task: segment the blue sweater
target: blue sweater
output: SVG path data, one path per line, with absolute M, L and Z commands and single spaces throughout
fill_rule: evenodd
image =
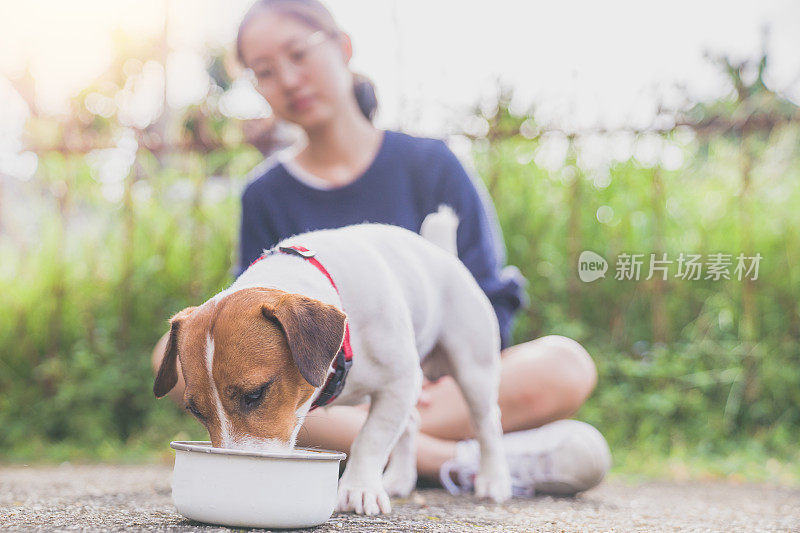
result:
M 377 155 L 366 171 L 354 181 L 344 186 L 330 189 L 316 188 L 302 181 L 289 172 L 284 164 L 277 162 L 261 173 L 246 186 L 242 198 L 241 236 L 238 274 L 264 251 L 283 239 L 299 233 L 365 222 L 385 223 L 400 226 L 418 233 L 425 216 L 436 211 L 440 204 L 450 205 L 460 217 L 457 233 L 458 255 L 490 299 L 498 319 L 503 347 L 509 346 L 512 315 L 525 301 L 524 280 L 515 267 L 504 267 L 505 251 L 495 213 L 483 186 L 472 181 L 452 151 L 440 140 L 413 137 L 399 132 L 386 131 Z

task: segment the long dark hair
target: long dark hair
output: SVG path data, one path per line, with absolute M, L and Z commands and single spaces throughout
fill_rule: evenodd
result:
M 317 0 L 257 0 L 245 14 L 239 26 L 236 42 L 237 57 L 242 65 L 246 66 L 241 50 L 243 31 L 255 14 L 267 10 L 273 10 L 283 15 L 291 17 L 317 31 L 322 31 L 332 36 L 338 36 L 341 32 L 329 10 Z M 378 104 L 373 83 L 367 77 L 353 72 L 353 84 L 355 97 L 361 111 L 368 120 L 372 121 Z

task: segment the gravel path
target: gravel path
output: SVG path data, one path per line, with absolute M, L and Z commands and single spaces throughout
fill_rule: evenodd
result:
M 324 525 L 312 530 L 316 532 L 363 531 L 646 531 L 800 531 L 800 489 L 714 483 L 648 483 L 633 485 L 614 480 L 575 498 L 540 497 L 526 500 L 516 499 L 504 505 L 495 505 L 463 497 L 453 497 L 440 490 L 429 489 L 416 492 L 407 500 L 394 500 L 394 514 L 387 517 L 370 518 L 336 514 Z M 171 501 L 170 488 L 171 467 L 160 465 L 130 466 L 63 466 L 57 467 L 0 467 L 0 530 L 49 531 L 61 530 L 150 531 L 230 531 L 225 528 L 204 525 L 186 520 L 176 513 Z

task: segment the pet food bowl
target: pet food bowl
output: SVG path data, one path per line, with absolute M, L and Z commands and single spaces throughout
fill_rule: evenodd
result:
M 332 514 L 336 504 L 339 464 L 347 456 L 343 453 L 324 450 L 299 448 L 287 453 L 280 453 L 214 448 L 207 441 L 173 441 L 170 445 L 176 452 L 172 484 L 173 502 L 179 513 L 187 518 L 201 522 L 238 527 L 265 528 L 297 528 L 312 527 L 326 522 Z

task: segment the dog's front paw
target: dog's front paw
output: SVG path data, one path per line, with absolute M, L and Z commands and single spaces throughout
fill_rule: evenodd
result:
M 509 499 L 512 495 L 511 488 L 511 481 L 507 466 L 505 464 L 499 465 L 482 468 L 475 478 L 475 493 L 478 498 L 488 498 L 497 503 L 503 502 Z
M 358 514 L 370 515 L 387 514 L 391 512 L 391 506 L 388 494 L 382 487 L 373 488 L 357 487 L 348 486 L 340 483 L 338 491 L 338 500 L 337 511 L 342 512 L 348 512 L 352 511 Z

